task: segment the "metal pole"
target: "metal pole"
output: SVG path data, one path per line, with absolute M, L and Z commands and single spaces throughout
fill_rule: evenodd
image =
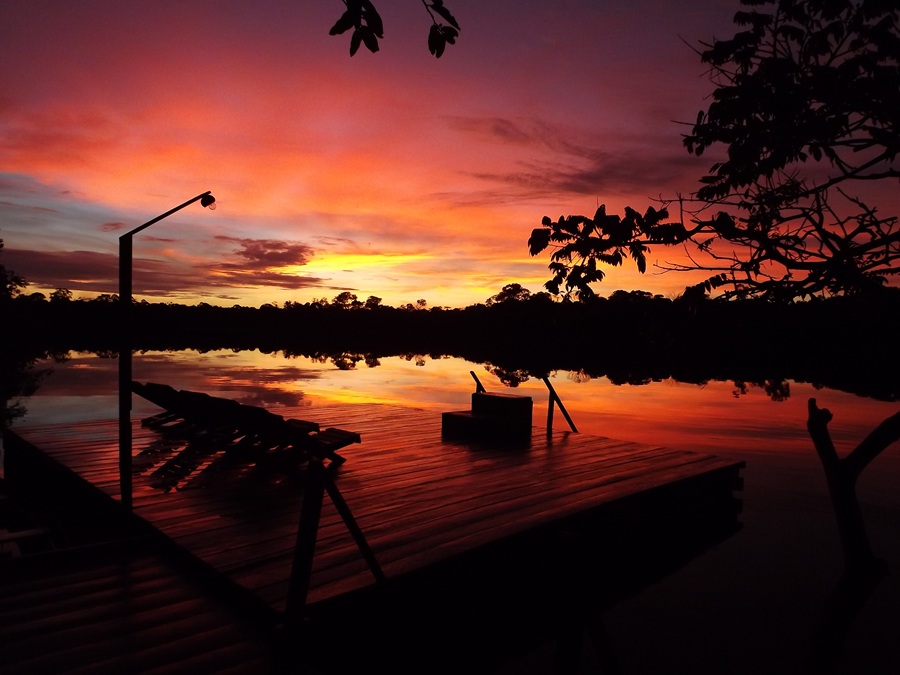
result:
M 118 378 L 119 396 L 119 449 L 120 497 L 122 505 L 129 511 L 132 507 L 132 435 L 131 416 L 132 346 L 131 341 L 132 329 L 131 325 L 132 315 L 132 233 L 127 233 L 119 238 L 119 303 L 120 307 L 119 364 Z
M 132 241 L 133 235 L 195 202 L 209 196 L 212 203 L 211 191 L 206 191 L 128 232 L 119 236 L 119 319 L 120 323 L 119 344 L 119 362 L 118 385 L 120 495 L 122 505 L 130 511 L 132 507 L 132 450 L 133 438 L 131 422 L 132 395 L 131 388 L 132 378 L 132 339 L 133 335 L 132 318 Z

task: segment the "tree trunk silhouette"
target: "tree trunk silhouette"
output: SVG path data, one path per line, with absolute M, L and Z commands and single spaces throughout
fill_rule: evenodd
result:
M 839 657 L 842 643 L 853 620 L 879 582 L 888 572 L 886 563 L 876 558 L 872 550 L 855 489 L 857 479 L 866 466 L 885 449 L 900 438 L 900 412 L 886 419 L 875 429 L 846 457 L 839 458 L 827 427 L 832 418 L 831 411 L 817 406 L 816 399 L 809 399 L 808 430 L 823 466 L 837 522 L 844 558 L 844 570 L 829 597 L 814 636 L 813 653 L 807 665 L 810 672 L 822 673 L 834 667 Z

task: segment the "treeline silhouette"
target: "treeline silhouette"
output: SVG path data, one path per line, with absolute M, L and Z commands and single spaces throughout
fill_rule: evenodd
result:
M 218 349 L 280 351 L 289 356 L 330 356 L 348 368 L 361 361 L 374 365 L 378 358 L 411 354 L 460 357 L 507 373 L 510 385 L 525 376 L 541 377 L 556 370 L 579 371 L 590 377 L 607 376 L 612 382 L 637 384 L 669 378 L 697 383 L 720 379 L 760 385 L 790 379 L 894 401 L 900 393 L 896 341 L 900 325 L 900 290 L 888 289 L 877 295 L 839 297 L 786 304 L 754 300 L 722 302 L 695 298 L 671 299 L 642 292 L 619 292 L 587 302 L 555 302 L 545 294 L 514 294 L 462 309 L 425 308 L 425 302 L 396 308 L 375 303 L 317 302 L 255 307 L 135 302 L 129 330 L 134 351 L 196 349 L 202 351 Z M 94 300 L 46 299 L 23 296 L 0 303 L 8 350 L 24 355 L 85 351 L 116 355 L 123 328 L 115 295 Z

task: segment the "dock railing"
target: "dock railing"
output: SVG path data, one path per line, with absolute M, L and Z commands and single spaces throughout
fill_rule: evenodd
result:
M 579 433 L 572 419 L 561 400 L 559 396 L 547 377 L 541 378 L 549 391 L 548 411 L 547 420 L 547 434 L 552 432 L 554 409 L 557 405 L 569 425 L 572 432 Z
M 577 428 L 558 394 L 547 377 L 541 378 L 549 392 L 547 423 L 547 434 L 552 433 L 553 422 L 555 406 L 558 406 L 573 433 L 578 433 Z M 476 391 L 483 394 L 486 390 L 474 371 L 469 371 L 476 383 Z

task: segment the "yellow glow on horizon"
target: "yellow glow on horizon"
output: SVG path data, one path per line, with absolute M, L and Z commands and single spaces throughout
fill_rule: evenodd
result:
M 339 253 L 329 254 L 314 258 L 304 265 L 296 265 L 277 268 L 277 271 L 287 274 L 306 274 L 317 271 L 352 270 L 356 271 L 361 269 L 388 268 L 415 262 L 432 260 L 434 256 L 427 254 L 395 254 L 381 253 L 369 254 L 349 253 L 345 254 Z
M 313 393 L 307 393 L 307 395 L 322 402 L 341 404 L 388 404 L 401 405 L 409 403 L 402 397 L 384 395 L 369 391 L 358 391 L 348 390 L 330 391 L 321 390 Z

